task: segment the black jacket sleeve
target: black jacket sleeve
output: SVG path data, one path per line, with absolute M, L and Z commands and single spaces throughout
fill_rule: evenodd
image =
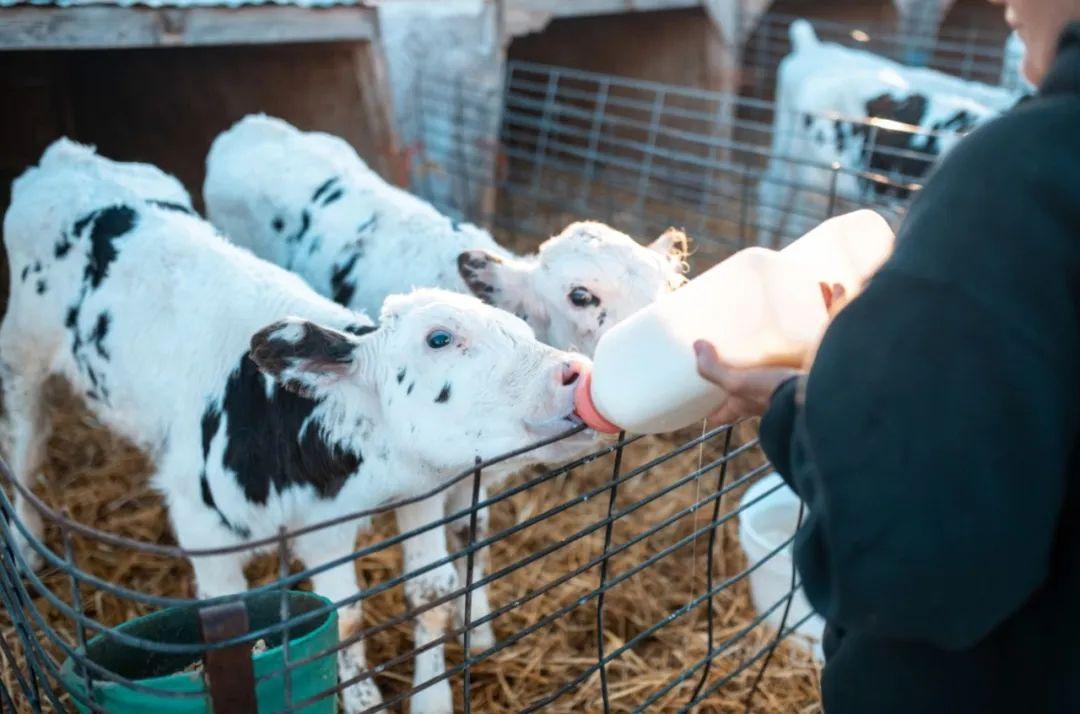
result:
M 784 477 L 790 487 L 798 493 L 798 485 L 791 479 L 790 454 L 791 437 L 797 412 L 797 395 L 800 377 L 791 377 L 784 381 L 776 390 L 772 396 L 768 410 L 763 417 L 760 429 L 760 438 L 762 447 L 779 474 Z
M 1077 127 L 1047 125 L 1046 111 L 1033 119 L 1020 113 L 976 131 L 949 156 L 910 211 L 893 258 L 828 329 L 807 382 L 804 407 L 794 404 L 794 382 L 781 387 L 762 423 L 762 445 L 777 467 L 808 504 L 809 515 L 796 540 L 796 558 L 809 600 L 832 624 L 881 636 L 924 641 L 946 648 L 967 648 L 1006 618 L 1040 586 L 1047 569 L 1070 461 L 1076 457 L 1080 360 L 1078 314 L 1080 219 L 1080 145 Z M 1071 139 L 1045 150 L 1032 149 L 1028 139 L 1042 132 Z

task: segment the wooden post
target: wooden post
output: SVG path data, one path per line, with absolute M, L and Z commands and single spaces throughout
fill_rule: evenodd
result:
M 209 700 L 215 714 L 257 714 L 258 710 L 256 695 L 251 643 L 240 643 L 227 647 L 207 650 L 203 653 L 204 677 L 208 680 Z M 244 603 L 239 600 L 214 605 L 201 607 L 198 612 L 204 642 L 211 644 L 239 637 L 249 632 L 249 617 Z
M 354 54 L 357 80 L 365 125 L 364 130 L 375 146 L 378 165 L 373 168 L 388 181 L 400 187 L 407 187 L 409 182 L 408 157 L 401 150 L 397 135 L 392 98 L 389 91 L 389 80 L 382 51 L 377 42 L 358 43 Z
M 489 0 L 470 0 L 446 4 L 437 0 L 383 3 L 378 6 L 381 46 L 385 52 L 399 140 L 410 150 L 422 151 L 424 161 L 433 167 L 425 182 L 426 198 L 442 211 L 467 217 L 486 211 L 492 198 L 472 188 L 487 186 L 493 181 L 495 161 L 493 155 L 498 138 L 504 56 L 500 31 L 495 25 L 497 7 Z M 466 186 L 470 195 L 461 197 L 458 186 Z
M 941 23 L 954 0 L 893 0 L 900 16 L 899 34 L 904 46 L 903 54 L 899 59 L 906 64 L 919 67 L 927 65 L 932 56 Z

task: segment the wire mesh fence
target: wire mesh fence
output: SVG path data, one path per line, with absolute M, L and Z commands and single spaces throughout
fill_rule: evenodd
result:
M 470 487 L 469 505 L 415 530 L 372 539 L 346 558 L 352 564 L 383 557 L 403 541 L 466 519 L 467 535 L 447 559 L 415 568 L 387 569 L 382 580 L 340 602 L 304 598 L 295 588 L 338 561 L 290 568 L 289 544 L 301 531 L 239 548 L 269 550 L 277 559 L 245 594 L 197 601 L 183 593 L 188 561 L 233 550 L 191 551 L 96 527 L 74 517 L 62 494 L 56 504 L 19 485 L 4 466 L 1 594 L 6 611 L 2 700 L 9 711 L 134 711 L 121 705 L 205 712 L 209 696 L 215 711 L 242 711 L 258 697 L 259 711 L 333 711 L 336 695 L 370 678 L 377 679 L 385 695 L 381 704 L 364 710 L 393 709 L 443 680 L 453 681 L 458 710 L 562 710 L 583 706 L 618 711 L 715 706 L 748 697 L 761 664 L 784 636 L 804 625 L 810 614 L 789 617 L 791 587 L 759 613 L 747 604 L 749 581 L 790 546 L 790 536 L 778 541 L 767 557 L 751 563 L 733 551 L 737 518 L 784 487 L 778 484 L 746 499 L 745 488 L 769 469 L 755 443 L 733 427 L 722 427 L 682 440 L 627 438 L 600 444 L 574 461 L 526 473 L 489 498 L 481 487 L 484 473 L 509 457 L 493 459 L 410 501 L 423 500 L 463 482 Z M 460 621 L 424 644 L 377 651 L 378 663 L 347 681 L 334 676 L 336 655 L 358 642 L 371 643 L 449 603 L 460 610 Z M 421 605 L 402 605 L 401 590 L 447 562 L 464 561 L 461 585 Z M 391 608 L 369 610 L 363 624 L 312 649 L 309 641 L 356 602 L 372 602 L 396 592 Z M 48 524 L 46 543 L 36 542 L 15 513 L 7 493 L 14 489 L 28 499 Z M 459 641 L 443 671 L 414 683 L 408 675 L 426 651 Z M 785 667 L 796 669 L 809 696 L 816 666 L 803 648 L 785 651 Z M 12 546 L 18 531 L 47 562 L 39 573 L 26 568 L 25 554 Z M 135 570 L 114 581 L 100 553 L 136 563 Z M 469 605 L 481 587 L 494 591 L 491 612 L 476 618 Z M 149 587 L 156 570 L 182 581 L 167 592 Z M 470 648 L 469 636 L 494 624 L 495 639 Z M 326 528 L 378 515 L 369 510 L 312 528 Z M 476 566 L 481 554 L 492 564 L 486 575 Z M 488 510 L 496 514 L 489 530 L 481 525 Z M 132 616 L 151 614 L 133 629 Z M 791 533 L 801 514 L 789 513 Z M 782 577 L 795 578 L 789 564 Z
M 573 220 L 601 220 L 639 239 L 654 236 L 673 225 L 684 229 L 697 243 L 697 267 L 706 267 L 745 245 L 782 246 L 832 215 L 870 206 L 896 225 L 941 152 L 939 147 L 960 133 L 830 112 L 785 111 L 770 101 L 553 66 L 514 62 L 508 64 L 499 135 L 471 124 L 468 117 L 481 113 L 488 99 L 471 91 L 468 79 L 427 80 L 411 114 L 420 125 L 412 188 L 449 214 L 487 226 L 508 244 L 531 244 L 556 233 Z M 833 135 L 842 131 L 849 141 L 840 152 Z

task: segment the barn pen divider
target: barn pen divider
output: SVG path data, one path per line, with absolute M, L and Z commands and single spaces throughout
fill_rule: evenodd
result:
M 827 114 L 799 114 L 791 125 L 814 119 L 833 127 L 840 123 L 862 137 L 855 166 L 805 155 L 805 137 L 795 134 L 791 151 L 774 151 L 775 103 L 726 93 L 525 62 L 511 62 L 507 66 L 499 134 L 492 137 L 483 111 L 489 100 L 465 78 L 426 78 L 407 111 L 419 139 L 412 148 L 412 190 L 449 215 L 487 227 L 509 246 L 533 246 L 575 220 L 599 219 L 643 241 L 673 226 L 684 229 L 696 243 L 697 266 L 709 266 L 745 245 L 783 246 L 828 217 L 865 207 L 874 208 L 895 226 L 902 217 L 910 196 L 921 188 L 922 174 L 911 169 L 926 169 L 937 157 L 910 145 L 928 145 L 946 133 L 900 123 Z M 762 198 L 766 189 L 780 197 Z
M 233 548 L 193 552 L 166 543 L 105 530 L 95 521 L 73 517 L 80 504 L 63 501 L 63 490 L 37 483 L 44 496 L 19 486 L 2 466 L 0 575 L 1 641 L 0 711 L 71 711 L 76 704 L 93 710 L 95 691 L 117 685 L 164 701 L 206 697 L 202 688 L 187 693 L 133 679 L 87 658 L 84 647 L 96 635 L 158 655 L 203 661 L 207 672 L 242 672 L 256 641 L 281 636 L 281 667 L 211 688 L 212 697 L 251 697 L 251 687 L 281 678 L 284 711 L 297 711 L 360 681 L 377 677 L 387 709 L 401 705 L 418 689 L 449 678 L 459 710 L 567 710 L 740 709 L 754 701 L 756 687 L 781 686 L 769 673 L 780 665 L 798 668 L 798 680 L 813 692 L 817 667 L 794 636 L 812 615 L 789 616 L 798 583 L 793 567 L 786 591 L 765 606 L 751 606 L 747 583 L 754 572 L 790 552 L 790 535 L 754 564 L 737 551 L 736 525 L 743 511 L 784 489 L 779 484 L 745 503 L 740 497 L 770 469 L 747 423 L 694 433 L 597 441 L 595 451 L 565 464 L 522 471 L 489 497 L 478 487 L 483 473 L 527 449 L 483 462 L 410 502 L 416 502 L 464 482 L 473 486 L 470 506 L 408 533 L 376 533 L 345 558 L 303 569 L 290 568 L 289 541 L 302 534 L 389 513 L 399 502 Z M 773 106 L 765 101 L 541 65 L 511 63 L 507 69 L 500 122 L 483 115 L 489 98 L 460 78 L 421 82 L 411 114 L 421 140 L 412 149 L 412 188 L 452 216 L 485 225 L 510 247 L 531 246 L 575 220 L 597 218 L 642 239 L 678 225 L 696 241 L 695 267 L 708 266 L 743 245 L 783 243 L 799 235 L 789 218 L 801 213 L 810 223 L 867 204 L 898 220 L 905 203 L 890 194 L 918 191 L 918 179 L 771 154 Z M 191 579 L 187 559 L 238 550 L 269 551 L 278 561 L 243 594 L 198 601 L 185 594 Z M 290 613 L 286 595 L 315 573 L 349 561 L 362 570 L 372 560 L 387 564 L 361 592 L 328 606 Z M 362 639 L 368 646 L 370 670 L 306 696 L 297 695 L 291 674 L 330 652 Z M 212 641 L 158 642 L 117 630 L 129 618 L 173 606 L 201 611 Z M 331 650 L 296 655 L 288 635 L 334 610 L 363 600 L 366 617 L 357 630 Z M 405 539 L 467 519 L 469 536 L 444 559 L 402 573 L 391 556 Z M 770 160 L 825 171 L 809 183 L 788 186 L 805 195 L 796 206 L 762 206 L 758 198 Z M 412 619 L 464 595 L 463 623 L 419 648 L 384 646 L 387 640 L 405 641 Z M 400 594 L 409 580 L 464 558 L 464 585 L 423 607 L 406 607 Z M 13 545 L 13 533 L 29 534 L 9 500 L 17 488 L 46 520 L 46 542 L 30 541 L 47 563 L 41 572 L 27 572 Z M 414 688 L 405 673 L 419 652 L 448 644 L 446 671 Z M 278 597 L 281 610 L 269 624 L 247 629 L 236 615 L 236 603 Z M 867 155 L 908 157 L 909 152 L 875 140 L 883 132 L 925 133 L 917 128 L 864 122 Z M 498 640 L 481 653 L 454 648 L 482 622 L 493 623 Z M 492 612 L 480 619 L 472 612 L 473 594 L 480 585 L 492 588 Z M 152 592 L 141 585 L 149 572 L 168 574 L 169 592 Z M 70 659 L 88 697 L 59 676 L 64 659 Z M 110 580 L 101 563 L 126 562 L 123 582 Z M 485 550 L 491 557 L 488 574 L 474 578 L 474 560 Z M 491 514 L 491 532 L 478 534 L 478 516 Z M 397 597 L 376 617 L 374 604 Z

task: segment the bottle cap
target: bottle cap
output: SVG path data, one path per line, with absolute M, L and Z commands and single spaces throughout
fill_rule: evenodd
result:
M 585 371 L 578 380 L 575 388 L 574 399 L 575 412 L 583 420 L 586 425 L 597 432 L 609 434 L 616 434 L 622 431 L 620 427 L 612 423 L 602 416 L 593 403 L 591 395 L 591 371 Z

